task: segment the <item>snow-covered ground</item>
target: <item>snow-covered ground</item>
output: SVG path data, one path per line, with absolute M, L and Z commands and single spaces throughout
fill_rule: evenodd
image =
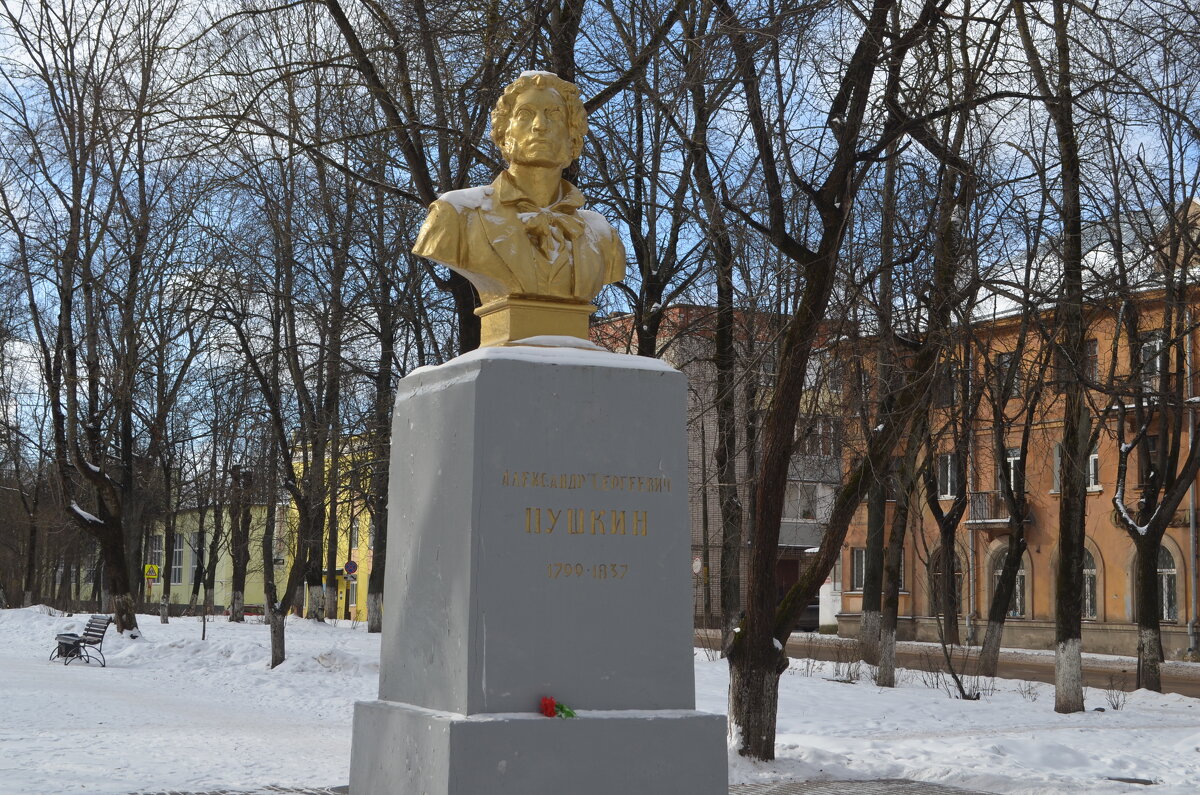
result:
M 134 642 L 110 630 L 104 644 L 109 666 L 47 663 L 55 633 L 81 628 L 86 617 L 56 617 L 43 608 L 0 610 L 0 794 L 23 795 L 76 792 L 126 794 L 140 791 L 254 789 L 269 785 L 328 786 L 348 781 L 353 702 L 376 696 L 379 638 L 358 627 L 292 620 L 287 631 L 288 660 L 275 671 L 268 670 L 269 642 L 265 625 L 210 621 L 203 641 L 199 619 L 176 619 L 164 626 L 153 616 L 140 617 L 144 637 Z M 757 766 L 731 754 L 731 781 L 906 778 L 1001 793 L 1200 793 L 1200 700 L 1142 691 L 1130 694 L 1122 709 L 1112 710 L 1103 691 L 1088 692 L 1088 712 L 1066 716 L 1054 714 L 1052 687 L 999 680 L 979 701 L 964 702 L 926 685 L 920 672 L 902 672 L 900 688 L 876 688 L 864 668 L 856 683 L 833 681 L 835 664 L 795 661 L 781 682 L 777 762 Z M 695 660 L 698 708 L 723 713 L 727 683 L 727 665 L 698 651 Z M 1115 782 L 1112 777 L 1156 781 L 1153 787 Z

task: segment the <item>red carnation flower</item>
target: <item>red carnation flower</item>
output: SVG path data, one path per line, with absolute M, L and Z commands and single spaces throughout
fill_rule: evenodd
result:
M 541 700 L 541 711 L 544 716 L 551 718 L 556 717 L 557 709 L 555 700 L 551 697 L 543 697 Z

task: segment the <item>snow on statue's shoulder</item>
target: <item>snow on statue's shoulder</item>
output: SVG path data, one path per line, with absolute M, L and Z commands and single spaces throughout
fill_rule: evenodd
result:
M 492 185 L 484 185 L 446 192 L 439 196 L 439 200 L 453 207 L 457 210 L 472 209 L 490 209 L 493 190 Z

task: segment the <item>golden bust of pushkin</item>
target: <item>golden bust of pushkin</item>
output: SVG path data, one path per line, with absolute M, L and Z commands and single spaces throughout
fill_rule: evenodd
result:
M 586 128 L 586 114 L 576 86 L 546 72 L 526 72 L 506 88 L 491 115 L 493 139 L 509 166 L 489 185 L 447 192 L 431 205 L 414 247 L 414 253 L 445 265 L 468 278 L 480 294 L 483 304 L 477 312 L 483 320 L 483 344 L 505 344 L 529 336 L 550 335 L 587 336 L 587 318 L 595 308 L 591 302 L 605 284 L 622 280 L 625 274 L 625 252 L 618 234 L 601 214 L 584 209 L 584 196 L 560 174 L 580 154 Z

